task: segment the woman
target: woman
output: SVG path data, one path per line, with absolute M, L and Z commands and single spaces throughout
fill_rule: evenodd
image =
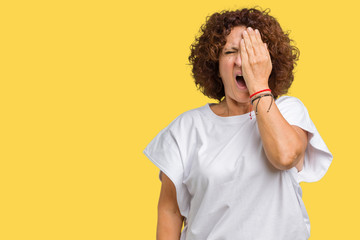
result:
M 158 208 L 158 220 L 157 239 L 203 240 L 207 239 L 255 239 L 278 240 L 282 239 L 301 240 L 310 238 L 310 223 L 302 198 L 301 181 L 312 182 L 320 180 L 328 169 L 332 160 L 332 155 L 326 146 L 309 116 L 307 109 L 299 99 L 291 96 L 281 96 L 287 92 L 294 78 L 292 72 L 299 54 L 298 48 L 290 45 L 291 40 L 282 30 L 278 22 L 266 12 L 254 8 L 234 11 L 225 11 L 211 15 L 201 29 L 201 35 L 192 45 L 189 60 L 193 67 L 193 76 L 199 89 L 207 96 L 218 100 L 219 104 L 208 104 L 181 114 L 157 135 L 144 150 L 144 154 L 160 169 L 159 176 L 162 184 Z M 182 222 L 185 227 L 181 233 Z

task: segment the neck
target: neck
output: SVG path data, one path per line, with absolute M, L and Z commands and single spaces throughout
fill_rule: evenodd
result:
M 224 97 L 226 98 L 219 104 L 223 106 L 224 115 L 229 116 L 233 116 L 240 115 L 248 113 L 252 111 L 252 106 L 250 100 L 243 102 L 238 102 L 232 99 L 228 98 Z

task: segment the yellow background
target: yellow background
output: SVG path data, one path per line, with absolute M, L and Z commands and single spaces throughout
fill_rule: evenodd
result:
M 158 170 L 142 152 L 157 133 L 183 112 L 215 101 L 207 98 L 197 91 L 188 64 L 189 47 L 208 14 L 225 9 L 259 6 L 272 9 L 270 14 L 277 18 L 284 30 L 291 30 L 290 36 L 300 50 L 300 60 L 295 70 L 295 80 L 289 94 L 299 98 L 306 106 L 312 119 L 334 158 L 329 170 L 321 181 L 314 183 L 302 183 L 303 197 L 311 222 L 311 239 L 359 239 L 359 182 L 358 175 L 360 164 L 358 153 L 359 120 L 359 32 L 359 3 L 348 0 L 337 2 L 307 0 L 299 1 L 188 1 L 156 1 L 3 1 L 0 5 L 0 74 L 1 79 L 0 94 L 0 239 L 155 239 L 157 220 L 157 204 L 161 183 L 158 178 Z

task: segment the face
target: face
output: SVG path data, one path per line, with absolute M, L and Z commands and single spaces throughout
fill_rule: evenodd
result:
M 219 68 L 220 76 L 224 85 L 226 99 L 231 99 L 237 102 L 249 102 L 249 92 L 245 84 L 242 80 L 237 83 L 236 78 L 237 74 L 242 76 L 242 61 L 240 55 L 240 42 L 242 38 L 242 34 L 245 29 L 246 31 L 246 26 L 237 26 L 232 29 L 230 34 L 226 38 L 226 43 L 221 52 L 219 58 Z

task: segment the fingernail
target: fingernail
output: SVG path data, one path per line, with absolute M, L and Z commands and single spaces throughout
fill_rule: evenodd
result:
M 250 31 L 254 30 L 250 27 L 248 27 L 248 30 Z
M 243 34 L 247 35 L 248 34 L 247 31 L 243 31 Z
M 258 29 L 255 29 L 255 32 L 258 33 L 259 33 Z

